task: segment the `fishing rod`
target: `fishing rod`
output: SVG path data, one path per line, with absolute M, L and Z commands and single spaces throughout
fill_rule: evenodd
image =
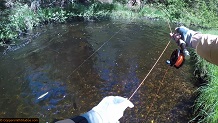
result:
M 166 61 L 167 64 L 174 67 L 178 69 L 184 64 L 185 60 L 185 58 L 189 59 L 190 56 L 188 50 L 187 50 L 185 45 L 187 44 L 183 43 L 181 44 L 180 45 L 180 49 L 175 49 L 172 53 L 169 60 Z M 164 49 L 157 60 L 156 61 L 148 73 L 139 85 L 128 99 L 129 100 L 131 99 L 142 85 L 147 78 L 158 62 L 169 45 L 171 41 L 170 39 L 169 41 Z M 171 33 L 173 33 L 170 25 L 170 19 L 168 18 L 169 20 L 167 21 L 168 25 L 169 28 Z M 169 15 L 162 9 L 159 10 L 163 10 L 166 15 Z M 163 79 L 164 79 L 166 74 L 168 70 L 168 68 L 165 74 Z
M 185 62 L 185 60 L 190 58 L 189 52 L 186 48 L 186 44 L 185 43 L 181 43 L 179 46 L 180 48 L 175 49 L 171 54 L 170 58 L 168 59 L 170 60 L 166 60 L 166 64 L 167 64 L 174 67 L 178 69 L 181 67 L 182 67 Z M 168 22 L 167 20 L 168 24 L 171 34 L 173 34 L 173 35 L 173 36 L 170 37 L 173 38 L 175 37 L 173 37 L 174 35 L 171 29 L 169 22 L 170 21 L 170 17 L 165 10 L 167 9 L 164 9 L 160 8 L 168 17 L 169 21 Z M 181 40 L 180 38 L 179 41 Z

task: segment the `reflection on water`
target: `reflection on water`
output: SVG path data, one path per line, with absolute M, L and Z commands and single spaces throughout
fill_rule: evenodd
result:
M 32 34 L 41 34 L 36 38 L 32 39 L 27 46 L 18 48 L 16 46 L 16 51 L 12 50 L 5 55 L 1 55 L 0 66 L 0 98 L 2 99 L 0 103 L 0 117 L 35 117 L 40 118 L 40 122 L 50 122 L 56 119 L 67 118 L 84 113 L 99 103 L 103 97 L 110 95 L 117 95 L 129 98 L 147 74 L 165 47 L 169 39 L 168 33 L 169 31 L 167 24 L 163 22 L 152 22 L 140 20 L 133 22 L 108 21 L 96 22 L 77 22 L 68 24 L 54 25 L 49 25 L 35 29 Z M 171 44 L 159 62 L 138 91 L 131 99 L 135 106 L 133 109 L 127 109 L 121 122 L 126 123 L 131 122 L 165 122 L 169 123 L 180 122 L 188 122 L 191 117 L 191 107 L 193 103 L 193 95 L 195 88 L 192 81 L 191 69 L 188 61 L 181 69 L 175 69 L 166 65 L 165 62 L 169 57 L 172 51 L 178 46 Z

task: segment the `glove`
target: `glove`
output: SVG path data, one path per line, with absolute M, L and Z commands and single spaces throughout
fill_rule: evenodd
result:
M 196 34 L 197 32 L 194 31 L 187 28 L 183 26 L 182 26 L 175 28 L 175 33 L 170 33 L 170 36 L 175 40 L 178 45 L 182 44 L 180 43 L 185 43 L 187 47 L 192 47 L 192 43 L 191 40 L 192 36 Z M 182 39 L 179 41 L 177 40 Z M 183 40 L 183 42 L 180 41 Z
M 187 28 L 183 26 L 182 26 L 175 28 L 175 33 L 170 33 L 170 35 L 176 42 L 178 46 L 180 46 L 184 54 L 186 59 L 189 59 L 190 57 L 190 55 L 187 49 L 185 48 L 188 47 L 193 47 L 192 44 L 192 36 L 196 34 L 197 32 L 194 31 Z
M 119 123 L 118 119 L 119 120 L 123 115 L 123 113 L 127 107 L 129 107 L 131 108 L 135 106 L 127 99 L 119 96 L 107 96 L 109 97 L 105 97 L 98 105 L 93 108 L 88 112 L 82 115 L 84 117 L 88 120 L 89 123 Z

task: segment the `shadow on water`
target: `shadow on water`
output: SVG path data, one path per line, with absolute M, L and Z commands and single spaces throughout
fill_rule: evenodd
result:
M 96 22 L 76 22 L 68 24 L 56 25 L 48 25 L 44 27 L 37 28 L 33 33 L 43 32 L 38 37 L 33 39 L 28 45 L 19 49 L 9 51 L 6 55 L 1 55 L 0 68 L 1 68 L 0 79 L 0 97 L 2 100 L 0 103 L 0 117 L 36 117 L 40 118 L 40 122 L 50 122 L 56 119 L 60 119 L 72 117 L 83 113 L 89 110 L 100 102 L 103 97 L 110 95 L 117 95 L 129 98 L 147 74 L 165 47 L 169 40 L 168 34 L 169 30 L 167 23 L 163 22 L 153 22 L 140 20 L 133 22 L 108 21 Z M 194 98 L 194 92 L 196 88 L 193 83 L 190 64 L 188 61 L 181 69 L 168 68 L 165 62 L 171 53 L 177 46 L 171 43 L 165 53 L 139 90 L 131 99 L 135 106 L 133 109 L 127 109 L 121 119 L 122 123 L 135 122 L 165 122 L 169 123 L 180 122 L 187 122 L 191 119 L 191 115 Z M 165 80 L 163 79 L 166 72 Z

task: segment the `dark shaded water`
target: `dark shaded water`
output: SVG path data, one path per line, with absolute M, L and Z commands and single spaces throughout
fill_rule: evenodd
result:
M 110 95 L 117 95 L 129 98 L 147 74 L 165 47 L 169 40 L 169 29 L 166 22 L 151 22 L 142 20 L 133 22 L 108 21 L 98 22 L 80 22 L 68 24 L 54 25 L 48 25 L 42 28 L 35 29 L 33 33 L 42 33 L 36 38 L 32 39 L 28 46 L 22 47 L 15 51 L 10 51 L 5 55 L 1 54 L 0 67 L 0 99 L 0 117 L 35 117 L 40 118 L 40 122 L 50 122 L 55 119 L 67 118 L 84 113 L 99 103 L 103 97 Z M 165 62 L 169 57 L 171 53 L 177 46 L 171 43 L 165 53 L 139 90 L 131 99 L 135 106 L 133 109 L 127 109 L 121 122 L 126 123 L 130 122 L 139 123 L 144 122 L 148 123 L 152 122 L 165 123 L 186 122 L 190 121 L 193 102 L 193 94 L 196 89 L 192 75 L 191 68 L 188 61 L 181 69 L 175 69 L 171 67 L 167 70 L 168 67 Z M 163 81 L 163 79 L 166 72 L 166 77 Z

